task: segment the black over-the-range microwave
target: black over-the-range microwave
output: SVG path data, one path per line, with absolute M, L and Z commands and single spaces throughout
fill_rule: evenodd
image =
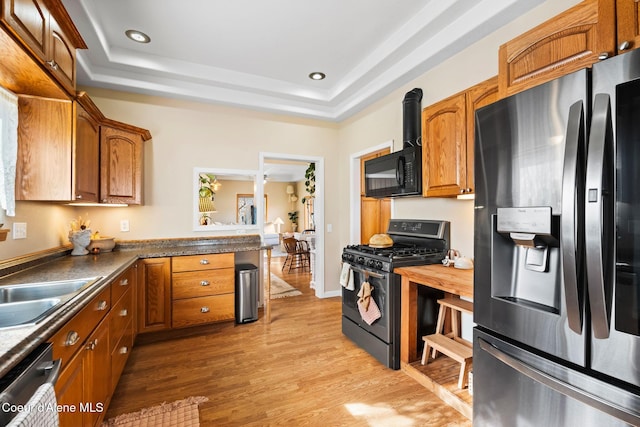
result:
M 422 188 L 422 163 L 421 146 L 408 146 L 400 151 L 394 152 L 380 157 L 365 161 L 364 165 L 365 187 L 365 196 L 379 198 L 421 195 Z

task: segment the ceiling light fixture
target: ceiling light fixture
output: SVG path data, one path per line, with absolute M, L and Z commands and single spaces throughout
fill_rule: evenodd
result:
M 136 42 L 141 43 L 149 43 L 150 41 L 150 37 L 146 34 L 140 31 L 136 30 L 127 30 L 126 32 L 125 30 L 125 35 L 130 39 Z
M 320 72 L 311 72 L 308 77 L 313 80 L 321 80 L 325 79 L 326 75 L 324 73 Z

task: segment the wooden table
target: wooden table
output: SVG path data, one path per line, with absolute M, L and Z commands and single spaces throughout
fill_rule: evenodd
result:
M 393 272 L 402 276 L 401 316 L 401 332 L 400 353 L 401 363 L 410 363 L 419 359 L 417 352 L 417 308 L 418 286 L 426 286 L 444 291 L 451 294 L 464 297 L 473 298 L 473 270 L 465 270 L 439 265 L 431 265 L 395 268 Z

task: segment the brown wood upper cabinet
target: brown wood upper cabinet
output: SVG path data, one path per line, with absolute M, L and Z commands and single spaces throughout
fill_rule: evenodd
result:
M 67 100 L 60 100 L 20 95 L 18 105 L 19 110 L 18 148 L 16 170 L 16 200 L 51 201 L 71 201 L 72 179 L 72 102 Z
M 101 203 L 143 204 L 143 146 L 145 130 L 114 121 L 106 120 L 107 124 L 102 123 L 100 133 L 100 188 Z
M 636 0 L 616 0 L 617 31 L 618 52 L 621 53 L 624 51 L 631 49 L 636 49 L 640 44 L 640 1 Z
M 423 167 L 423 197 L 455 197 L 462 194 L 470 194 L 474 192 L 474 113 L 476 109 L 497 100 L 498 87 L 497 76 L 423 109 L 422 115 Z
M 13 34 L 25 49 L 29 51 L 37 62 L 43 66 L 70 95 L 75 95 L 76 75 L 76 48 L 88 48 L 59 0 L 1 0 L 2 11 L 0 19 L 6 30 Z
M 100 122 L 105 118 L 85 93 L 81 92 L 74 103 L 76 124 L 75 129 L 75 170 L 74 174 L 75 178 L 75 190 L 74 197 L 76 201 L 83 202 L 100 202 L 100 187 L 99 183 L 100 173 Z
M 590 66 L 597 61 L 616 54 L 616 7 L 615 0 L 586 0 L 502 45 L 499 50 L 499 92 L 501 97 L 513 94 L 569 73 Z

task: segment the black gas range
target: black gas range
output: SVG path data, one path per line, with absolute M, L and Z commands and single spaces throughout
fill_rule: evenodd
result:
M 353 265 L 358 265 L 384 272 L 392 272 L 395 267 L 422 265 L 440 263 L 445 256 L 449 246 L 449 222 L 445 221 L 417 220 L 405 220 L 391 219 L 387 233 L 393 239 L 393 245 L 389 247 L 379 248 L 366 245 L 350 245 L 343 248 L 342 260 Z
M 352 288 L 343 285 L 342 296 L 342 330 L 345 335 L 389 368 L 400 369 L 400 333 L 401 277 L 392 271 L 397 267 L 423 265 L 439 263 L 443 260 L 449 247 L 450 222 L 445 221 L 423 220 L 405 220 L 391 219 L 387 232 L 393 241 L 393 246 L 378 248 L 367 245 L 351 245 L 343 248 L 342 259 L 344 264 L 348 266 L 353 276 Z M 365 320 L 358 306 L 357 294 L 365 281 L 372 289 L 371 295 L 380 311 L 380 317 L 372 322 Z M 434 296 L 433 307 L 437 306 Z M 435 320 L 428 320 L 433 323 L 435 329 Z

